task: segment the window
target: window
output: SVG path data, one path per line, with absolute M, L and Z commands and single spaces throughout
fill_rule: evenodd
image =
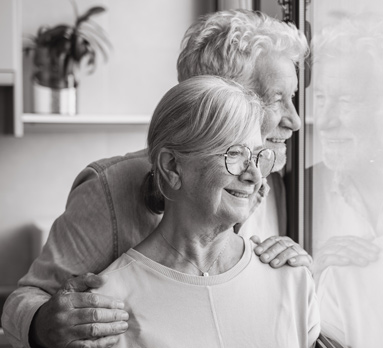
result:
M 309 199 L 305 201 L 305 217 L 308 222 L 305 234 L 314 258 L 314 274 L 321 313 L 323 333 L 346 346 L 356 348 L 380 346 L 383 317 L 383 258 L 380 254 L 383 248 L 383 74 L 383 2 L 371 1 L 313 1 L 307 5 L 306 18 L 312 25 L 312 51 L 311 82 L 305 93 L 305 168 L 306 186 L 310 191 Z

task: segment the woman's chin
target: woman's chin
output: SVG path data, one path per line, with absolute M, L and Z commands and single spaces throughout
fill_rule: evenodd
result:
M 253 213 L 258 206 L 261 202 L 263 198 L 261 196 L 259 200 L 257 197 L 257 201 L 252 205 L 251 209 L 248 209 L 248 210 L 241 213 L 237 211 L 237 214 L 235 214 L 235 219 L 232 221 L 235 221 L 235 223 L 243 224 Z

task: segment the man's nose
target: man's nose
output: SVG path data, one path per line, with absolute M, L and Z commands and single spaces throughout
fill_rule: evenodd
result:
M 340 112 L 339 106 L 337 102 L 333 102 L 329 100 L 325 100 L 320 107 L 315 108 L 315 104 L 314 107 L 315 112 L 314 116 L 315 122 L 319 130 L 325 130 L 335 128 L 340 125 Z
M 292 131 L 296 131 L 300 129 L 301 125 L 301 120 L 297 112 L 293 103 L 289 102 L 285 107 L 284 114 L 282 117 L 282 125 L 283 127 L 291 129 Z

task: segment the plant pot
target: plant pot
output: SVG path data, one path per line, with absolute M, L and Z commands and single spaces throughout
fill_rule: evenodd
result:
M 37 81 L 33 81 L 33 100 L 34 106 L 33 108 L 35 113 L 44 114 L 54 114 L 73 115 L 77 114 L 77 87 L 61 88 L 52 88 L 40 85 Z

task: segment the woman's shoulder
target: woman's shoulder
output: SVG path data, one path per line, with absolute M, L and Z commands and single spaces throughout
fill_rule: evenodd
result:
M 304 266 L 294 267 L 286 264 L 279 268 L 272 268 L 268 263 L 263 263 L 253 250 L 253 255 L 252 259 L 254 264 L 257 269 L 257 274 L 263 274 L 264 278 L 274 282 L 276 281 L 280 283 L 289 283 L 291 282 L 296 283 L 305 282 L 312 283 L 314 282 L 312 274 L 308 268 Z M 250 239 L 248 248 L 254 249 L 255 245 Z
M 91 291 L 94 292 L 111 296 L 122 299 L 125 298 L 126 293 L 130 287 L 130 285 L 132 278 L 131 274 L 135 260 L 127 253 L 123 253 L 120 257 L 113 262 L 104 270 L 99 274 L 107 276 L 106 282 L 99 288 Z
M 282 285 L 287 291 L 288 288 L 290 292 L 295 293 L 301 294 L 303 297 L 305 293 L 308 297 L 312 295 L 309 295 L 315 293 L 315 283 L 312 274 L 308 268 L 304 266 L 294 267 L 288 266 L 287 264 L 276 270 L 280 273 Z
M 125 252 L 105 269 L 99 274 L 102 275 L 108 275 L 108 277 L 113 274 L 115 273 L 119 273 L 128 271 L 135 261 L 135 259 L 134 258 L 130 256 L 128 252 Z

